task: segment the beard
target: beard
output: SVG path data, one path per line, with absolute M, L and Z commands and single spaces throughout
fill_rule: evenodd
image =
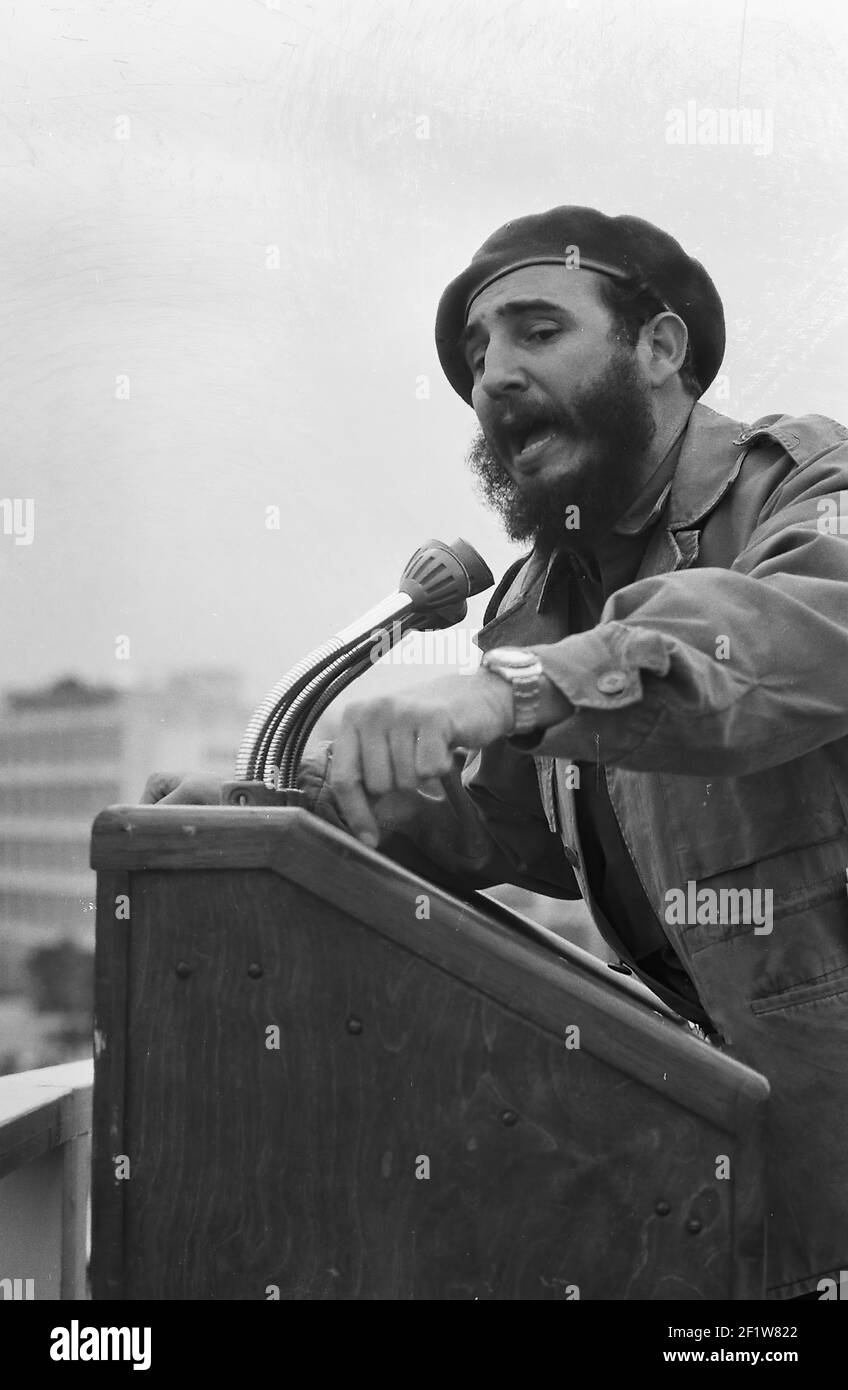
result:
M 568 410 L 545 407 L 542 421 L 555 427 L 567 442 L 592 443 L 589 455 L 576 471 L 552 480 L 529 477 L 517 484 L 497 458 L 490 441 L 481 427 L 472 442 L 466 457 L 484 502 L 500 515 L 509 539 L 522 543 L 529 541 L 548 551 L 562 544 L 574 549 L 588 549 L 609 532 L 639 494 L 643 465 L 656 432 L 650 389 L 640 376 L 633 351 L 617 345 L 603 374 L 577 397 Z M 565 525 L 579 507 L 579 528 Z

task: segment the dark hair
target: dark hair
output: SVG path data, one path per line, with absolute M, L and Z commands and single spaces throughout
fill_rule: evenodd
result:
M 605 275 L 600 278 L 599 287 L 602 299 L 613 316 L 616 326 L 630 346 L 636 345 L 641 327 L 660 312 L 667 311 L 669 307 L 656 292 L 643 280 L 633 278 L 622 281 Z M 678 372 L 683 388 L 697 399 L 703 390 L 694 369 L 690 341 L 688 341 L 685 356 Z

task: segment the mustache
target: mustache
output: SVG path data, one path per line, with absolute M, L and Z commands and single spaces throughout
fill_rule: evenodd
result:
M 517 403 L 493 416 L 480 428 L 490 446 L 505 442 L 511 442 L 518 436 L 527 434 L 534 428 L 550 427 L 566 434 L 577 434 L 578 425 L 571 413 L 551 405 L 525 403 Z

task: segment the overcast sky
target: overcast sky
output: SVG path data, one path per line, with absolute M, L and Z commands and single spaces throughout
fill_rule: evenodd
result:
M 507 219 L 569 201 L 651 218 L 707 265 L 725 301 L 729 344 L 719 388 L 704 399 L 735 418 L 817 411 L 848 422 L 848 13 L 842 4 L 744 0 L 312 0 L 29 0 L 0 6 L 0 235 L 3 462 L 0 497 L 35 499 L 35 536 L 27 546 L 0 532 L 0 686 L 27 685 L 71 671 L 95 680 L 156 680 L 185 665 L 238 665 L 251 704 L 297 659 L 393 588 L 408 554 L 429 536 L 469 538 L 499 574 L 516 553 L 477 498 L 463 460 L 475 418 L 441 377 L 432 339 L 437 296 L 490 232 Z M 736 107 L 757 113 L 748 145 L 673 143 L 674 113 Z M 130 662 L 115 659 L 117 637 L 130 637 Z M 282 508 L 282 530 L 266 528 L 270 506 Z

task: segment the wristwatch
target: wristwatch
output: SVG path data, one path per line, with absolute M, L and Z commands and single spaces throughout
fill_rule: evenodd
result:
M 541 690 L 541 679 L 544 673 L 540 662 L 534 653 L 520 648 L 508 647 L 498 647 L 483 654 L 480 665 L 508 682 L 512 686 L 514 719 L 511 735 L 524 735 L 538 728 L 538 712 Z

